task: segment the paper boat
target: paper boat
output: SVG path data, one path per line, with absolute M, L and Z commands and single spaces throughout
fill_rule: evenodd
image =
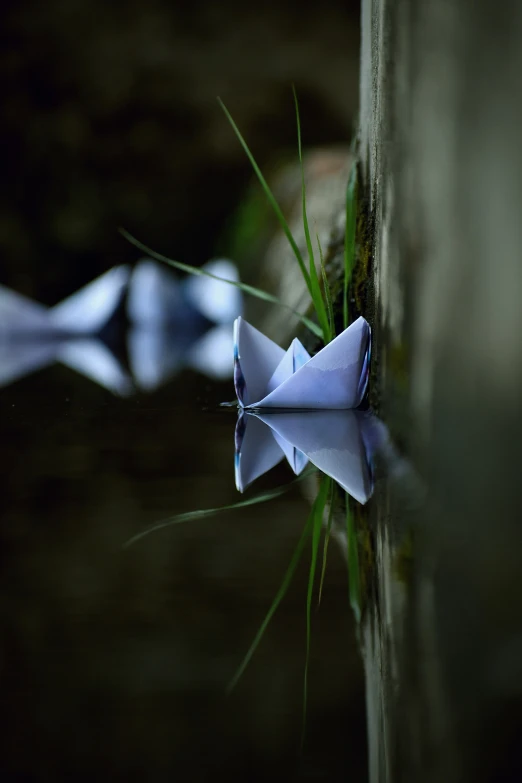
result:
M 56 362 L 64 364 L 80 372 L 116 394 L 125 395 L 132 391 L 132 382 L 110 350 L 97 338 L 117 310 L 125 295 L 130 273 L 129 267 L 119 266 L 112 269 L 54 307 L 48 308 L 0 285 L 0 386 L 4 386 L 30 373 Z
M 218 324 L 232 323 L 242 309 L 242 297 L 239 289 L 229 283 L 204 276 L 189 276 L 180 281 L 167 267 L 151 259 L 145 258 L 138 262 L 132 274 L 129 286 L 127 309 L 129 320 L 134 324 L 150 325 L 157 324 L 173 324 L 187 326 L 187 322 L 203 319 Z M 226 259 L 216 259 L 204 265 L 202 270 L 225 280 L 238 282 L 239 278 L 235 265 Z
M 363 317 L 359 318 L 314 356 L 310 357 L 300 342 L 296 338 L 286 352 L 275 343 L 240 317 L 234 323 L 234 380 L 236 393 L 240 406 L 246 409 L 295 409 L 300 410 L 349 409 L 355 408 L 361 403 L 367 388 L 369 369 L 371 334 L 369 325 Z
M 375 453 L 382 445 L 382 439 L 387 437 L 387 431 L 375 431 L 372 414 L 349 410 L 320 410 L 305 412 L 283 412 L 241 413 L 236 428 L 236 444 L 235 467 L 236 486 L 241 492 L 257 478 L 280 462 L 285 456 L 297 476 L 309 461 L 323 472 L 336 480 L 341 487 L 362 504 L 367 502 L 373 491 L 372 459 Z
M 90 335 L 98 334 L 108 322 L 118 308 L 125 294 L 131 271 L 126 265 L 113 268 L 55 306 L 48 308 L 3 286 L 0 286 L 0 339 L 30 335 L 54 334 L 60 336 L 73 334 Z
M 127 304 L 127 313 L 132 325 L 127 342 L 131 368 L 139 388 L 149 391 L 155 389 L 184 367 L 190 367 L 212 378 L 225 379 L 233 374 L 232 352 L 233 346 L 233 320 L 242 309 L 242 297 L 240 291 L 230 284 L 206 277 L 187 277 L 181 281 L 165 266 L 146 258 L 138 263 L 133 272 L 130 283 Z M 201 269 L 226 280 L 239 280 L 237 270 L 233 263 L 224 258 L 206 263 Z M 209 329 L 212 322 L 217 325 Z

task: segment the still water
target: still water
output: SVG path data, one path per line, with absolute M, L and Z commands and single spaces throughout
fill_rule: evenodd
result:
M 266 503 L 166 528 L 125 548 L 125 542 L 155 522 L 188 510 L 232 504 L 241 498 L 234 485 L 234 411 L 219 410 L 218 403 L 234 398 L 232 379 L 212 380 L 195 370 L 183 369 L 154 391 L 119 397 L 71 368 L 57 362 L 0 389 L 3 492 L 1 593 L 3 640 L 0 659 L 4 712 L 9 718 L 2 734 L 4 779 L 66 779 L 206 780 L 224 771 L 233 780 L 299 779 L 364 780 L 367 754 L 363 674 L 348 597 L 346 563 L 340 550 L 331 544 L 321 608 L 313 613 L 307 737 L 303 754 L 299 753 L 302 713 L 306 591 L 309 559 L 305 557 L 290 589 L 243 678 L 229 697 L 225 690 L 249 646 L 278 589 L 308 515 L 317 484 L 315 476 L 291 486 L 288 492 Z M 294 479 L 289 466 L 281 463 L 246 492 L 245 498 Z

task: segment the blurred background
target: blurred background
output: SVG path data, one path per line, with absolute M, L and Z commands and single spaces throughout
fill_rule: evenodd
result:
M 2 485 L 0 607 L 2 630 L 0 665 L 4 720 L 0 771 L 4 780 L 70 779 L 207 780 L 219 772 L 237 780 L 300 779 L 365 779 L 366 751 L 363 677 L 347 595 L 346 565 L 332 545 L 322 606 L 314 617 L 307 742 L 300 756 L 307 565 L 306 561 L 237 690 L 228 699 L 224 692 L 276 593 L 308 512 L 313 486 L 297 487 L 271 503 L 168 529 L 124 549 L 123 543 L 147 526 L 179 512 L 238 501 L 233 479 L 234 412 L 216 410 L 217 403 L 233 398 L 232 382 L 180 367 L 154 389 L 120 398 L 62 361 L 0 386 Z M 264 241 L 275 230 L 252 183 L 251 168 L 215 98 L 221 96 L 268 176 L 279 177 L 297 154 L 291 83 L 295 83 L 300 101 L 304 148 L 346 148 L 358 115 L 359 3 L 340 0 L 318 7 L 282 2 L 260 9 L 227 2 L 116 3 L 49 0 L 44 4 L 23 0 L 2 4 L 0 60 L 3 167 L 0 219 L 0 284 L 49 308 L 116 265 L 134 265 L 142 255 L 117 233 L 121 225 L 156 250 L 197 267 L 217 256 L 231 256 L 243 279 L 256 284 L 262 276 Z M 287 482 L 290 470 L 283 465 L 258 482 L 252 493 Z M 112 341 L 124 372 L 129 358 L 124 323 Z M 176 324 L 176 336 L 183 342 L 183 326 Z

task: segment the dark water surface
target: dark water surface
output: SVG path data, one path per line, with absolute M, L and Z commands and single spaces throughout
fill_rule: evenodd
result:
M 309 511 L 315 483 L 293 486 L 285 495 L 270 502 L 165 529 L 124 549 L 125 541 L 154 522 L 180 512 L 232 503 L 241 498 L 234 487 L 233 464 L 234 411 L 218 411 L 216 404 L 233 396 L 232 383 L 211 383 L 197 373 L 184 372 L 155 394 L 119 399 L 66 368 L 56 365 L 0 390 L 2 460 L 1 575 L 2 642 L 0 664 L 5 722 L 2 738 L 3 779 L 71 779 L 204 780 L 222 772 L 237 780 L 294 779 L 364 779 L 366 752 L 363 678 L 347 593 L 346 563 L 335 545 L 331 546 L 322 606 L 313 616 L 307 744 L 299 758 L 305 642 L 305 609 L 308 557 L 301 565 L 293 585 L 243 679 L 229 698 L 224 692 L 275 595 Z M 290 480 L 290 470 L 283 464 L 257 482 L 246 497 Z

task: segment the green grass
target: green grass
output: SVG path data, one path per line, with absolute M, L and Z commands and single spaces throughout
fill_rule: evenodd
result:
M 157 522 L 148 528 L 127 540 L 123 546 L 127 548 L 141 540 L 152 533 L 157 532 L 168 527 L 186 522 L 197 520 L 217 515 L 222 512 L 238 509 L 267 502 L 287 492 L 292 485 L 310 476 L 314 468 L 305 469 L 296 479 L 284 485 L 252 497 L 227 505 L 213 508 L 201 509 L 179 514 Z
M 331 298 L 325 272 L 322 251 L 319 245 L 323 286 L 322 290 L 315 259 L 308 221 L 306 202 L 306 189 L 302 148 L 300 116 L 297 95 L 293 87 L 297 131 L 298 153 L 301 176 L 302 217 L 308 256 L 308 268 L 279 205 L 260 169 L 249 147 L 224 103 L 218 98 L 219 103 L 246 154 L 266 197 L 295 256 L 305 283 L 310 294 L 319 325 L 306 316 L 283 302 L 277 297 L 259 288 L 235 281 L 225 280 L 202 269 L 170 258 L 153 250 L 124 229 L 120 229 L 121 234 L 134 246 L 151 257 L 189 274 L 207 276 L 235 286 L 245 293 L 289 310 L 311 331 L 326 344 L 334 337 Z M 354 264 L 355 244 L 355 230 L 356 168 L 354 167 L 347 188 L 344 287 L 344 326 L 348 326 L 348 286 Z
M 222 100 L 218 97 L 218 102 L 225 114 L 232 128 L 245 152 L 267 198 L 292 249 L 300 268 L 303 278 L 312 297 L 312 286 L 309 274 L 306 268 L 303 257 L 291 232 L 287 222 L 279 206 L 255 159 L 246 142 L 231 115 Z
M 244 138 L 224 103 L 217 99 L 248 158 L 264 193 L 290 245 L 311 298 L 319 324 L 284 303 L 277 297 L 261 289 L 236 281 L 225 280 L 202 269 L 169 258 L 151 249 L 122 228 L 121 233 L 134 246 L 151 257 L 189 274 L 205 276 L 234 285 L 245 293 L 288 310 L 326 344 L 335 336 L 334 309 L 319 237 L 316 233 L 319 254 L 321 281 L 318 274 L 308 220 L 299 108 L 296 91 L 293 87 L 297 131 L 298 153 L 301 177 L 301 200 L 303 225 L 308 256 L 308 268 L 279 205 Z M 234 688 L 251 660 L 271 620 L 288 590 L 304 550 L 307 539 L 311 536 L 312 545 L 306 602 L 306 650 L 304 671 L 302 743 L 305 738 L 311 637 L 311 613 L 322 526 L 326 507 L 329 501 L 328 517 L 324 541 L 318 600 L 320 605 L 326 569 L 328 547 L 333 519 L 334 483 L 330 477 L 323 476 L 319 490 L 280 587 L 249 648 L 228 687 L 228 692 Z M 357 184 L 357 161 L 351 170 L 346 192 L 342 308 L 344 329 L 349 325 L 349 290 L 356 258 Z M 203 509 L 180 514 L 155 524 L 126 542 L 126 548 L 152 533 L 179 523 L 209 517 L 224 511 L 242 508 L 269 501 L 285 492 L 290 484 L 236 503 L 218 508 Z M 357 622 L 361 619 L 361 595 L 357 537 L 348 497 L 346 493 L 346 522 L 350 602 Z M 301 480 L 311 472 L 305 471 L 297 480 Z
M 192 266 L 182 262 L 177 261 L 153 250 L 142 242 L 129 233 L 125 228 L 119 228 L 120 232 L 124 238 L 141 251 L 153 258 L 177 269 L 193 275 L 208 277 L 235 286 L 245 293 L 284 308 L 288 310 L 302 322 L 307 328 L 320 338 L 324 337 L 320 327 L 303 314 L 284 303 L 277 297 L 263 290 L 238 281 L 228 280 L 213 274 L 201 268 Z
M 282 582 L 270 607 L 262 622 L 254 639 L 236 672 L 228 685 L 227 692 L 230 693 L 237 684 L 260 643 L 267 628 L 278 607 L 286 594 L 294 575 L 302 555 L 307 540 L 314 527 L 314 511 L 312 510 L 298 542 L 295 550 Z
M 325 344 L 330 342 L 332 335 L 329 321 L 319 281 L 310 234 L 307 215 L 306 202 L 306 190 L 302 152 L 301 131 L 299 108 L 295 87 L 293 87 L 293 93 L 295 106 L 298 146 L 298 151 L 301 175 L 301 191 L 303 224 L 309 260 L 309 274 L 310 284 L 309 288 L 315 310 L 321 327 L 323 332 L 323 339 Z
M 319 251 L 321 270 L 323 281 L 328 318 L 329 334 L 330 340 L 335 337 L 335 323 L 332 299 L 330 287 L 326 272 L 323 253 L 318 233 L 316 237 Z

